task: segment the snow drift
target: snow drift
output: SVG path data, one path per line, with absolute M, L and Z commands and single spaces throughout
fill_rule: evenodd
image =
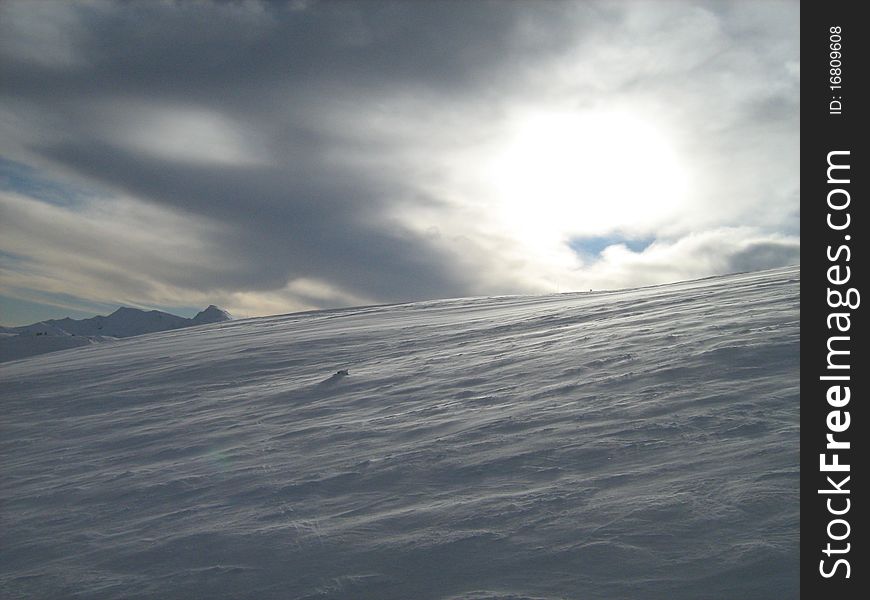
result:
M 798 597 L 799 269 L 789 268 L 629 291 L 455 300 L 319 312 L 228 322 L 49 354 L 0 366 L 3 390 L 1 590 L 3 597 L 395 599 L 761 599 Z

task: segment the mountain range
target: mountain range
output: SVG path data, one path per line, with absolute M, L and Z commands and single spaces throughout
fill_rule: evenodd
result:
M 0 363 L 34 355 L 145 334 L 227 321 L 233 319 L 228 312 L 214 305 L 210 305 L 191 319 L 161 311 L 121 307 L 106 317 L 102 315 L 84 319 L 52 319 L 18 327 L 0 327 Z

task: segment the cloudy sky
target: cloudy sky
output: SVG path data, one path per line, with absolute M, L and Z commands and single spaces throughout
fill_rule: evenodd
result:
M 645 2 L 635 2 L 113 2 L 0 2 L 0 323 L 18 324 L 51 317 L 104 314 L 122 304 L 188 313 L 214 302 L 243 317 L 316 308 L 477 295 L 540 293 L 635 286 L 799 263 L 799 8 L 797 2 Z

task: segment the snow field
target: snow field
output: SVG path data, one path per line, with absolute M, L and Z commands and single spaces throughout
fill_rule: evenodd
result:
M 761 599 L 798 597 L 799 268 L 795 267 L 628 291 L 450 300 L 267 317 L 171 331 L 65 351 L 0 365 L 3 393 L 0 588 L 2 597 L 78 598 L 519 599 Z

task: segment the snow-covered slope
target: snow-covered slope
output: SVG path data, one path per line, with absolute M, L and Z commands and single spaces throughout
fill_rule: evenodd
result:
M 443 301 L 309 313 L 231 322 L 50 354 L 0 366 L 3 390 L 0 591 L 3 597 L 71 598 L 502 599 L 760 599 L 798 597 L 799 269 L 791 268 L 630 291 Z
M 54 335 L 30 334 L 16 334 L 0 333 L 0 363 L 55 351 L 71 349 L 107 341 L 112 341 L 116 338 L 98 336 L 77 336 L 58 334 Z
M 140 309 L 121 307 L 108 316 L 98 316 L 80 320 L 68 318 L 54 319 L 19 327 L 0 327 L 0 363 L 39 354 L 127 337 L 231 320 L 229 313 L 215 306 L 211 305 L 191 319 L 156 310 L 145 311 Z

